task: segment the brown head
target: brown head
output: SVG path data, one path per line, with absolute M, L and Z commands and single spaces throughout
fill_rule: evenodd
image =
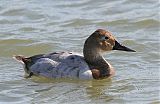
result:
M 104 52 L 112 50 L 118 50 L 131 52 L 135 52 L 135 51 L 124 46 L 118 43 L 114 37 L 111 32 L 101 29 L 96 30 L 93 34 L 92 34 L 89 36 L 85 43 L 84 47 L 85 49 L 85 47 L 94 49 L 99 52 Z
M 116 40 L 112 34 L 111 32 L 101 29 L 99 29 L 97 30 L 89 36 L 85 42 L 83 51 L 84 55 L 84 57 L 87 63 L 94 68 L 98 69 L 102 75 L 104 72 L 104 76 L 108 74 L 108 77 L 110 72 L 109 66 L 107 62 L 105 60 L 101 55 L 101 53 L 108 51 L 114 50 L 118 50 L 131 52 L 135 52 L 135 51 L 122 45 L 116 41 Z M 98 75 L 97 73 L 96 77 Z M 102 76 L 103 78 L 103 75 Z

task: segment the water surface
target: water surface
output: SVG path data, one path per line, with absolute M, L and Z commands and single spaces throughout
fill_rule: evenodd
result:
M 159 79 L 160 71 L 160 65 L 159 61 L 160 57 L 160 43 L 159 41 L 160 37 L 159 33 L 160 25 L 159 16 L 158 14 L 160 5 L 158 0 L 121 0 L 117 1 L 109 0 L 69 0 L 24 0 L 1 0 L 0 3 L 0 103 L 5 104 L 80 104 L 136 104 L 159 104 L 160 102 L 159 88 L 160 84 Z M 82 53 L 83 45 L 84 42 L 87 37 L 98 28 L 102 28 L 111 31 L 117 39 L 119 41 L 129 47 L 136 50 L 136 53 L 132 53 L 113 51 L 105 55 L 105 58 L 116 68 L 116 75 L 110 80 L 102 80 L 94 81 L 96 80 L 87 81 L 64 79 L 58 79 L 54 80 L 34 78 L 32 79 L 26 79 L 23 77 L 24 73 L 21 65 L 12 59 L 12 55 L 22 54 L 28 56 L 43 53 L 47 53 L 55 51 L 74 51 Z

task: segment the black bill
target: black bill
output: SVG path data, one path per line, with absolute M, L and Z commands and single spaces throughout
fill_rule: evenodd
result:
M 136 51 L 126 47 L 122 45 L 116 41 L 115 40 L 115 45 L 112 50 L 116 50 L 125 51 L 132 52 L 136 52 Z

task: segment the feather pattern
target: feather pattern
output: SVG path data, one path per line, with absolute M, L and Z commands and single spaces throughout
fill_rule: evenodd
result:
M 81 54 L 70 52 L 53 52 L 55 53 L 45 54 L 37 55 L 30 57 L 25 58 L 22 56 L 15 56 L 15 60 L 16 59 L 21 62 L 24 61 L 24 64 L 25 68 L 28 68 L 29 72 L 26 72 L 29 74 L 31 71 L 34 75 L 38 75 L 50 78 L 71 78 L 88 79 L 93 79 L 91 70 L 90 69 L 88 65 L 85 61 L 83 57 L 83 56 L 79 55 Z M 23 61 L 20 61 L 21 60 Z

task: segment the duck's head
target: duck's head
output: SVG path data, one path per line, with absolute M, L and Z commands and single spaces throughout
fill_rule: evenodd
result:
M 89 36 L 85 42 L 83 52 L 85 61 L 87 62 L 90 67 L 91 68 L 93 77 L 96 79 L 108 77 L 114 75 L 114 70 L 109 63 L 105 60 L 101 54 L 102 53 L 107 51 L 116 50 L 131 52 L 135 52 L 135 50 L 133 50 L 117 42 L 113 35 L 108 31 L 101 29 L 99 29 L 94 32 L 94 33 Z
M 93 51 L 100 52 L 104 52 L 112 50 L 117 50 L 131 52 L 135 52 L 135 50 L 133 50 L 119 43 L 118 42 L 114 37 L 111 32 L 101 29 L 96 30 L 93 34 L 92 34 L 88 37 L 85 43 L 84 48 L 89 48 L 86 50 L 91 49 Z

